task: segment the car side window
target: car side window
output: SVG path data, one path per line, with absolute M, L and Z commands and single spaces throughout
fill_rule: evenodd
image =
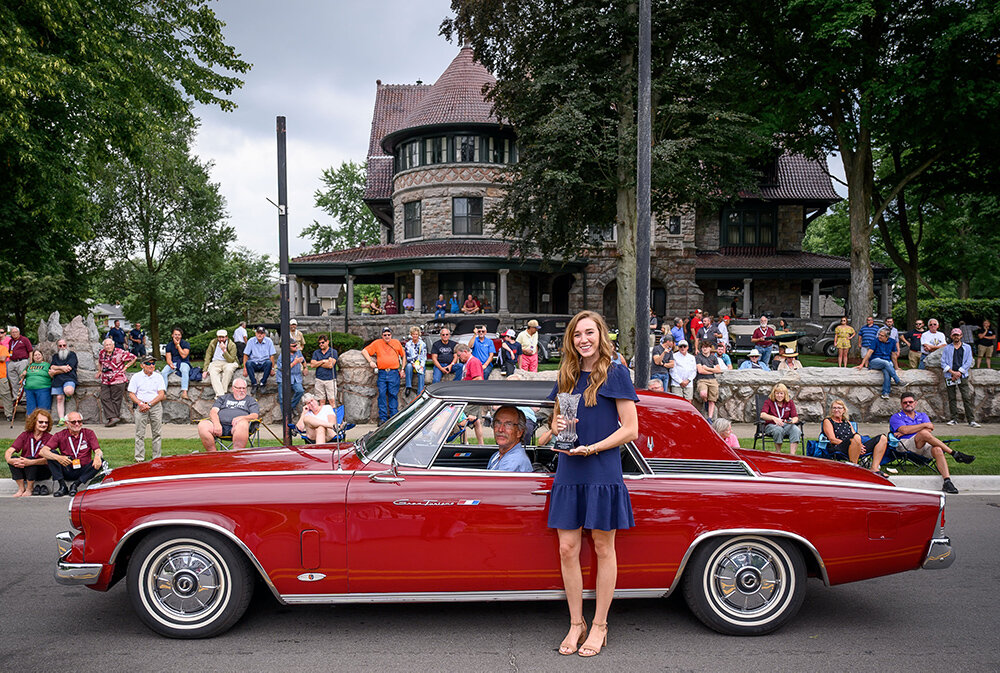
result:
M 453 433 L 464 404 L 454 403 L 442 406 L 440 410 L 395 453 L 396 460 L 399 464 L 414 467 L 428 467 L 442 445 Z

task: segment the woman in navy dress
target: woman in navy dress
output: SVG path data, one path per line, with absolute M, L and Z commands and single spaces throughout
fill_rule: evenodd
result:
M 617 578 L 615 543 L 616 530 L 632 527 L 634 523 L 628 492 L 623 481 L 620 446 L 638 438 L 637 398 L 627 367 L 613 362 L 614 349 L 604 319 L 595 312 L 585 311 L 576 315 L 567 326 L 563 343 L 567 344 L 559 371 L 557 383 L 550 397 L 555 399 L 558 392 L 581 394 L 576 418 L 577 445 L 567 454 L 561 454 L 551 492 L 548 525 L 558 531 L 561 568 L 571 619 L 569 632 L 558 649 L 562 655 L 596 656 L 607 641 L 607 618 Z M 589 638 L 583 615 L 582 595 L 583 583 L 580 559 L 583 528 L 590 530 L 597 559 L 596 607 Z M 557 405 L 552 427 L 557 434 L 569 425 Z

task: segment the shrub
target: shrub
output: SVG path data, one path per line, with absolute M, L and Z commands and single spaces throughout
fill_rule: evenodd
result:
M 970 299 L 941 298 L 918 300 L 918 316 L 926 321 L 932 317 L 938 319 L 942 332 L 958 326 L 960 320 L 968 324 L 981 325 L 983 319 L 990 319 L 993 324 L 997 324 L 997 318 L 1000 314 L 1000 299 Z M 906 305 L 901 303 L 893 306 L 893 315 L 898 325 L 904 325 L 906 318 Z
M 323 331 L 305 333 L 305 350 L 308 358 L 314 350 L 318 349 L 318 339 L 320 335 L 326 335 L 330 337 L 330 346 L 340 354 L 350 350 L 359 350 L 364 347 L 365 343 L 361 338 L 355 335 L 335 331 L 331 333 Z

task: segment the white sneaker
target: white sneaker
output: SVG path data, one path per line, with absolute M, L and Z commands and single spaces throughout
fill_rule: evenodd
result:
M 980 424 L 975 421 L 970 421 L 969 424 L 969 426 L 974 428 L 978 428 L 982 427 Z
M 950 419 L 946 424 L 950 426 L 958 425 L 957 424 L 958 422 L 954 419 Z
M 888 399 L 891 397 L 887 394 L 882 394 L 881 397 L 881 399 Z

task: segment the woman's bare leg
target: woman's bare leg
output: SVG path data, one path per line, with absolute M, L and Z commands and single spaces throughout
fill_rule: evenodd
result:
M 561 651 L 571 653 L 576 650 L 579 639 L 586 627 L 573 625 L 583 623 L 582 588 L 583 582 L 580 561 L 580 555 L 582 543 L 582 528 L 572 530 L 558 529 L 559 549 L 561 570 L 570 616 L 571 625 L 567 634 L 560 646 Z

